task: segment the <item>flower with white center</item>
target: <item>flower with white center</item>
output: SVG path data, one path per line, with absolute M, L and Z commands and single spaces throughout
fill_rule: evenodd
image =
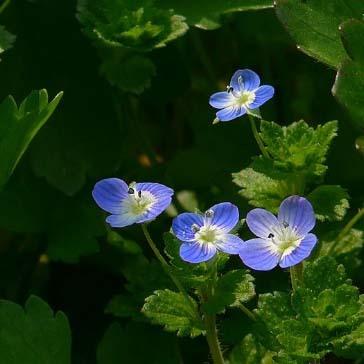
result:
M 313 208 L 308 200 L 299 196 L 290 196 L 281 203 L 277 217 L 268 211 L 260 208 L 254 209 L 247 214 L 246 221 L 249 228 L 258 238 L 249 240 L 245 242 L 240 252 L 240 257 L 245 265 L 253 269 L 265 271 L 270 270 L 279 264 L 280 267 L 285 268 L 293 266 L 299 263 L 309 256 L 317 241 L 317 236 L 309 232 L 314 228 L 316 220 Z
M 95 186 L 92 193 L 94 199 L 100 208 L 111 214 L 105 220 L 113 227 L 123 227 L 137 223 L 143 223 L 154 219 L 164 211 L 170 204 L 174 191 L 170 188 L 158 183 L 134 183 L 128 186 L 123 180 L 116 178 L 109 178 L 99 181 Z
M 243 240 L 229 232 L 235 227 L 239 220 L 239 213 L 237 207 L 231 203 L 225 202 L 213 206 L 203 214 L 191 213 L 183 213 L 179 215 L 173 220 L 172 227 L 173 232 L 182 243 L 180 249 L 180 255 L 183 260 L 192 263 L 198 263 L 206 261 L 212 258 L 219 251 L 230 254 L 238 254 L 243 244 Z
M 221 109 L 216 113 L 216 121 L 230 121 L 243 115 L 248 112 L 249 113 L 256 114 L 252 110 L 257 109 L 267 101 L 273 97 L 274 93 L 274 87 L 267 85 L 260 86 L 260 78 L 256 73 L 248 69 L 236 71 L 232 77 L 229 86 L 227 86 L 227 91 L 214 93 L 210 98 L 209 102 L 211 106 L 217 109 Z

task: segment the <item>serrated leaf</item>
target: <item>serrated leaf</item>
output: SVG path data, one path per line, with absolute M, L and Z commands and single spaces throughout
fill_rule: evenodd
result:
M 350 20 L 341 25 L 340 29 L 342 40 L 350 58 L 344 62 L 339 69 L 332 91 L 334 95 L 343 106 L 348 110 L 356 124 L 362 127 L 364 124 L 364 113 L 363 98 L 362 96 L 364 92 L 364 46 L 362 40 L 364 36 L 364 21 Z
M 20 306 L 12 302 L 3 300 L 0 301 L 0 323 L 1 327 L 0 336 L 0 346 L 2 361 L 8 364 L 16 364 L 20 363 L 35 364 L 65 364 L 70 363 L 71 351 L 71 336 L 69 324 L 65 315 L 60 311 L 55 314 L 46 303 L 36 296 L 31 296 L 27 301 L 24 309 Z
M 321 221 L 340 221 L 345 217 L 347 210 L 350 206 L 348 201 L 349 197 L 348 193 L 341 187 L 336 185 L 321 185 L 311 192 L 307 197 L 313 205 L 315 213 L 317 219 Z
M 146 300 L 142 310 L 145 315 L 150 319 L 152 323 L 158 324 L 164 326 L 165 330 L 173 332 L 176 331 L 178 336 L 188 336 L 195 337 L 204 334 L 204 327 L 201 321 L 196 317 L 197 307 L 196 302 L 191 300 L 195 309 L 194 310 L 183 294 L 174 292 L 167 289 L 163 290 L 155 291 L 153 295 L 148 297 Z
M 141 94 L 145 89 L 150 87 L 152 78 L 156 73 L 155 67 L 152 61 L 147 57 L 139 55 L 130 55 L 125 58 L 123 57 L 118 57 L 117 54 L 113 57 L 105 57 L 105 58 L 100 68 L 101 73 L 104 75 L 111 85 L 116 86 L 122 90 L 127 92 L 131 92 L 137 94 Z
M 1 103 L 0 108 L 0 117 L 1 121 L 0 130 L 0 188 L 2 188 L 14 170 L 20 159 L 25 152 L 32 140 L 40 129 L 46 122 L 55 110 L 62 96 L 62 93 L 57 94 L 55 98 L 48 104 L 48 95 L 46 90 L 34 91 L 20 104 L 19 109 L 14 99 L 10 96 Z
M 7 31 L 4 26 L 0 25 L 0 53 L 2 53 L 7 50 L 11 48 L 17 37 Z
M 220 18 L 221 14 L 243 11 L 265 9 L 273 6 L 272 0 L 217 0 L 213 1 L 205 0 L 196 1 L 188 0 L 184 1 L 172 0 L 157 0 L 156 4 L 166 9 L 174 9 L 175 12 L 184 16 L 189 24 L 202 29 L 211 30 L 218 28 L 220 25 Z
M 298 46 L 301 51 L 334 68 L 338 68 L 342 62 L 347 58 L 346 53 L 340 41 L 339 26 L 343 21 L 353 18 L 361 19 L 364 10 L 364 6 L 362 2 L 354 0 L 345 0 L 347 1 L 335 0 L 328 1 L 322 0 L 309 0 L 305 1 L 297 0 L 276 0 L 276 12 L 279 19 L 284 25 Z
M 220 277 L 217 282 L 214 293 L 203 306 L 204 311 L 209 314 L 215 314 L 224 311 L 227 306 L 237 306 L 241 303 L 247 302 L 255 296 L 255 290 L 253 282 L 254 278 L 244 270 L 232 270 Z
M 159 48 L 164 46 L 169 42 L 181 36 L 187 31 L 188 27 L 183 16 L 177 15 L 171 9 L 163 10 L 154 6 L 153 1 L 131 0 L 102 0 L 101 2 L 96 0 L 79 0 L 78 9 L 78 17 L 84 28 L 85 33 L 91 38 L 99 42 L 104 45 L 114 47 L 123 47 L 141 51 L 149 51 L 155 48 Z

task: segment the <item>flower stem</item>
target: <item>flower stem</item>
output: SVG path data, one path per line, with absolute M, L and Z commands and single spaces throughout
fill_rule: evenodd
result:
M 296 291 L 302 278 L 302 276 L 303 268 L 302 263 L 300 263 L 296 265 L 291 267 L 290 269 L 291 283 L 293 291 Z
M 239 304 L 238 307 L 241 311 L 245 313 L 251 320 L 256 321 L 257 319 L 254 313 L 250 310 L 244 305 L 243 304 Z
M 253 134 L 260 149 L 264 157 L 270 159 L 270 157 L 266 149 L 258 131 L 256 125 L 254 117 L 252 115 L 248 114 L 248 116 Z
M 206 331 L 206 337 L 214 364 L 224 364 L 224 360 L 222 352 L 219 341 L 218 336 L 216 325 L 216 315 L 204 314 L 204 320 Z M 216 262 L 213 262 L 212 273 L 212 278 L 208 281 L 206 293 L 203 297 L 204 301 L 208 300 L 214 293 L 215 286 L 217 277 L 217 267 Z
M 163 269 L 166 273 L 171 279 L 180 292 L 182 293 L 193 309 L 199 321 L 201 320 L 200 316 L 197 311 L 193 301 L 186 291 L 177 277 L 172 273 L 169 265 L 165 259 L 161 254 L 158 249 L 150 235 L 148 230 L 146 224 L 141 224 L 142 229 L 145 237 L 150 247 L 159 261 Z
M 10 4 L 11 0 L 6 0 L 1 4 L 0 9 L 0 14 L 6 9 L 9 4 Z

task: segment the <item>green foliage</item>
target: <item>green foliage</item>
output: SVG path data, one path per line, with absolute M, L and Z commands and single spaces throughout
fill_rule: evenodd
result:
M 348 194 L 342 187 L 333 185 L 321 185 L 312 191 L 308 196 L 308 198 L 313 205 L 316 216 L 319 221 L 340 221 L 345 217 L 347 209 L 349 208 L 349 204 L 348 200 L 349 198 Z
M 90 0 L 80 0 L 78 7 L 78 17 L 84 28 L 85 33 L 91 38 L 101 42 L 104 46 L 123 47 L 141 51 L 149 51 L 155 48 L 159 48 L 164 46 L 169 42 L 181 36 L 187 31 L 188 27 L 182 16 L 174 14 L 172 10 L 162 10 L 154 6 L 153 1 L 131 0 L 104 0 L 100 1 Z
M 196 316 L 197 310 L 197 303 L 190 297 L 189 301 L 182 293 L 177 293 L 167 289 L 163 290 L 155 291 L 153 295 L 147 298 L 143 307 L 143 313 L 150 319 L 152 323 L 163 325 L 165 330 L 173 332 L 176 331 L 178 336 L 188 336 L 195 337 L 204 333 L 204 327 L 201 320 Z
M 106 331 L 97 349 L 97 364 L 116 364 L 125 363 L 142 364 L 146 363 L 165 364 L 179 364 L 180 360 L 175 339 L 171 336 L 154 328 L 149 325 L 135 324 L 130 323 L 122 327 L 122 326 L 115 322 L 110 325 Z M 141 349 L 141 342 L 143 346 Z
M 0 163 L 1 167 L 0 174 L 0 188 L 2 188 L 9 178 L 14 170 L 16 166 L 32 140 L 39 130 L 46 122 L 55 110 L 62 96 L 61 92 L 48 104 L 48 95 L 46 90 L 39 91 L 33 91 L 18 107 L 12 96 L 7 97 L 0 105 Z
M 364 118 L 364 108 L 362 100 L 362 96 L 364 91 L 364 46 L 362 40 L 364 36 L 364 21 L 350 20 L 340 26 L 340 31 L 343 44 L 350 58 L 343 63 L 339 69 L 333 89 L 333 93 L 341 104 L 349 111 L 356 124 L 362 127 Z
M 12 302 L 4 300 L 0 301 L 0 323 L 1 327 L 0 338 L 0 349 L 3 363 L 12 364 L 24 363 L 31 364 L 64 364 L 71 363 L 70 359 L 71 351 L 71 336 L 69 324 L 67 318 L 62 312 L 57 312 L 54 316 L 53 312 L 47 304 L 39 298 L 35 296 L 31 296 L 27 301 L 24 309 L 20 306 Z
M 226 307 L 230 307 L 237 306 L 241 303 L 247 302 L 255 296 L 255 290 L 253 282 L 254 278 L 244 270 L 240 269 L 241 270 L 233 270 L 219 277 L 213 294 L 203 306 L 204 311 L 209 314 L 216 314 L 224 311 Z
M 266 294 L 259 297 L 258 309 L 256 313 L 263 321 L 259 322 L 261 334 L 266 336 L 262 343 L 267 349 L 277 352 L 274 358 L 279 363 L 293 362 L 304 363 L 310 360 L 318 359 L 330 352 L 340 353 L 347 358 L 349 354 L 353 358 L 358 357 L 357 353 L 363 349 L 362 343 L 359 339 L 359 333 L 362 329 L 364 307 L 357 288 L 353 286 L 346 276 L 343 266 L 338 266 L 333 258 L 326 256 L 305 265 L 302 278 L 296 291 L 290 296 L 284 293 Z M 345 345 L 354 346 L 355 350 L 342 349 Z M 268 337 L 265 329 L 269 331 Z
M 306 1 L 296 0 L 278 0 L 276 8 L 277 15 L 297 44 L 298 48 L 310 56 L 337 69 L 347 57 L 344 49 L 340 40 L 339 27 L 343 21 L 353 18 L 361 19 L 364 10 L 364 6 L 362 2 L 354 0 L 348 0 L 344 1 L 338 0 L 327 1 L 323 0 L 310 0 Z
M 4 26 L 1 26 L 0 24 L 0 54 L 9 49 L 12 47 L 14 42 L 15 42 L 16 36 L 15 36 L 7 31 Z

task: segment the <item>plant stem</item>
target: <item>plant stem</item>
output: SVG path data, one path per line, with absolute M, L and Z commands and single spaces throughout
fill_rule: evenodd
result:
M 256 321 L 257 319 L 254 313 L 250 310 L 244 305 L 243 304 L 239 304 L 238 306 L 240 310 L 246 314 L 251 320 Z
M 296 291 L 302 278 L 302 272 L 303 268 L 302 263 L 300 263 L 296 265 L 291 267 L 290 269 L 291 283 L 293 291 Z
M 6 9 L 9 4 L 10 4 L 11 0 L 6 0 L 1 4 L 0 9 L 0 14 Z
M 193 309 L 196 313 L 196 317 L 198 317 L 199 322 L 201 319 L 191 298 L 187 293 L 186 291 L 177 277 L 171 272 L 170 267 L 166 260 L 165 259 L 161 254 L 158 249 L 150 235 L 148 230 L 146 224 L 141 224 L 142 229 L 145 237 L 150 247 L 159 261 L 162 267 L 166 273 L 171 279 L 180 292 L 182 293 Z
M 270 157 L 267 151 L 261 138 L 257 129 L 254 117 L 252 115 L 248 114 L 248 116 L 253 134 L 258 145 L 264 157 L 270 159 Z
M 224 364 L 224 360 L 223 356 L 218 337 L 216 325 L 216 315 L 204 314 L 204 321 L 206 329 L 206 337 L 214 364 Z M 212 276 L 208 282 L 206 295 L 202 299 L 206 301 L 214 294 L 214 292 L 217 276 L 217 266 L 215 261 L 212 268 L 213 269 Z

